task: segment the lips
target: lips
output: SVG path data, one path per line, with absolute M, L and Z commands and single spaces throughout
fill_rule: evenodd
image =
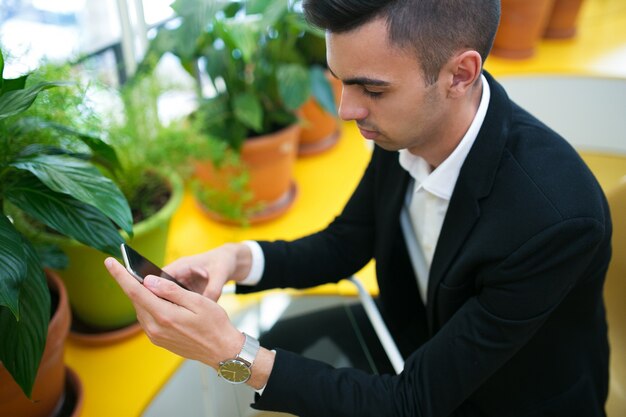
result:
M 361 134 L 364 138 L 372 140 L 376 138 L 379 134 L 378 132 L 370 130 L 364 129 L 359 126 L 360 127 L 358 127 Z

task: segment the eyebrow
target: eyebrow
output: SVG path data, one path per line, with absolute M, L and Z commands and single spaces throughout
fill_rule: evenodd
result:
M 376 86 L 385 87 L 390 85 L 390 83 L 386 81 L 382 80 L 365 77 L 352 77 L 354 78 L 349 78 L 345 80 L 341 80 L 344 85 L 361 85 Z M 333 69 L 328 68 L 333 77 L 339 79 L 336 74 L 331 70 Z

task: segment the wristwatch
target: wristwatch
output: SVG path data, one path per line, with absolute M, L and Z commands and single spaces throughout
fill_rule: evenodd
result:
M 227 381 L 234 384 L 242 384 L 249 380 L 251 376 L 251 368 L 253 364 L 260 347 L 259 341 L 245 333 L 243 333 L 245 337 L 245 341 L 240 353 L 233 359 L 226 360 L 219 363 L 218 371 L 218 375 Z

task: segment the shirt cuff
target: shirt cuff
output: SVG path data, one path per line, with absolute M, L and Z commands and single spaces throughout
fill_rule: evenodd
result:
M 249 286 L 253 286 L 257 284 L 261 279 L 264 271 L 264 267 L 265 261 L 263 252 L 259 244 L 255 241 L 248 241 L 250 240 L 241 242 L 244 244 L 251 250 L 252 256 L 252 263 L 251 268 L 248 274 L 242 281 L 238 282 L 239 285 Z

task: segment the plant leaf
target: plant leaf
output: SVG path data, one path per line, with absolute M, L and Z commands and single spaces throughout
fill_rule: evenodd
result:
M 247 2 L 246 9 L 246 14 L 252 14 L 256 13 L 262 15 L 262 20 L 260 23 L 260 29 L 264 30 L 275 25 L 279 20 L 284 17 L 288 10 L 288 0 L 253 0 Z
M 246 10 L 246 14 L 261 14 L 265 12 L 265 11 L 272 2 L 277 0 L 248 0 L 245 5 Z
M 95 208 L 76 199 L 70 195 L 54 192 L 33 175 L 25 175 L 19 177 L 6 191 L 6 197 L 13 204 L 37 220 L 65 235 L 97 249 L 115 256 L 120 256 L 119 247 L 124 240 L 110 220 Z
M 37 253 L 43 267 L 56 270 L 61 270 L 67 268 L 69 261 L 68 257 L 58 246 L 49 244 L 35 244 L 34 247 Z
M 13 79 L 5 79 L 2 88 L 2 93 L 4 93 L 15 90 L 23 90 L 25 87 L 26 81 L 29 75 L 27 74 L 20 77 Z
M 23 247 L 23 256 L 22 260 L 27 266 L 19 299 L 20 305 L 20 317 L 17 321 L 8 309 L 0 306 L 0 328 L 2 332 L 0 339 L 0 360 L 28 397 L 32 396 L 32 389 L 45 345 L 50 317 L 50 295 L 40 263 L 35 252 L 30 243 L 18 235 L 19 239 L 15 243 Z
M 38 155 L 33 157 L 16 160 L 11 165 L 16 168 L 28 171 L 32 173 L 51 190 L 72 196 L 76 199 L 96 208 L 108 217 L 126 232 L 132 235 L 132 216 L 127 201 L 117 186 L 109 179 L 105 177 L 93 166 L 86 162 L 63 155 Z
M 324 70 L 319 66 L 316 65 L 310 68 L 310 74 L 312 94 L 324 110 L 333 115 L 337 115 L 337 109 L 333 91 L 330 83 L 327 78 Z
M 24 133 L 47 129 L 53 129 L 65 134 L 73 136 L 81 141 L 90 148 L 93 154 L 92 160 L 98 163 L 110 170 L 112 172 L 122 169 L 120 163 L 114 148 L 98 137 L 84 133 L 73 128 L 62 125 L 58 123 L 52 122 L 36 117 L 24 117 L 19 123 L 20 130 Z M 66 152 L 56 152 L 66 154 Z
M 280 96 L 284 103 L 286 108 L 293 111 L 297 110 L 309 97 L 311 93 L 311 83 L 309 79 L 309 73 L 304 66 L 296 64 L 285 64 L 278 67 L 277 71 L 278 89 Z
M 13 315 L 15 319 L 19 319 L 19 294 L 27 272 L 27 265 L 25 261 L 25 257 L 24 248 L 21 244 L 22 237 L 4 214 L 0 214 L 0 306 L 5 306 Z
M 235 96 L 233 102 L 235 117 L 246 126 L 258 132 L 262 131 L 263 113 L 263 109 L 260 101 L 254 94 L 245 92 Z
M 13 90 L 3 93 L 0 97 L 0 120 L 20 113 L 29 108 L 35 100 L 37 96 L 41 91 L 63 85 L 69 85 L 69 83 L 61 82 L 44 82 L 26 89 Z
M 253 64 L 252 59 L 258 48 L 259 34 L 259 21 L 251 18 L 247 17 L 248 22 L 244 24 L 237 19 L 241 19 L 237 17 L 224 22 L 222 27 L 225 33 L 222 33 L 223 39 L 226 43 L 232 42 L 234 48 L 240 50 L 245 63 Z

